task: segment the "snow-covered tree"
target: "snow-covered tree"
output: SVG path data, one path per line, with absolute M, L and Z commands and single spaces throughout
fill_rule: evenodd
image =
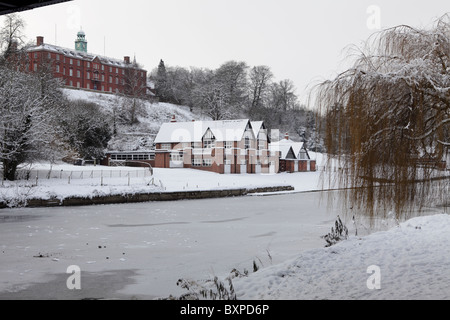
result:
M 49 147 L 55 142 L 55 136 L 58 131 L 55 120 L 59 114 L 58 110 L 60 105 L 56 99 L 57 94 L 52 94 L 59 90 L 55 81 L 48 82 L 44 90 L 39 75 L 32 75 L 19 72 L 11 68 L 0 66 L 0 159 L 3 166 L 4 178 L 8 180 L 14 180 L 17 168 L 20 164 L 49 156 Z
M 353 187 L 346 195 L 344 201 L 350 207 L 363 209 L 370 214 L 385 213 L 395 209 L 397 216 L 424 204 L 424 200 L 437 193 L 431 191 L 433 178 L 439 174 L 438 168 L 450 144 L 449 136 L 450 124 L 450 20 L 448 14 L 439 19 L 431 29 L 419 29 L 403 25 L 381 31 L 368 40 L 365 48 L 357 49 L 352 56 L 358 56 L 353 66 L 333 79 L 318 85 L 316 100 L 319 107 L 327 117 L 326 123 L 327 149 L 336 155 L 331 160 L 338 160 L 340 168 L 338 180 L 343 187 Z
M 98 105 L 84 101 L 71 101 L 69 107 L 59 119 L 63 132 L 63 139 L 79 157 L 86 159 L 98 159 L 104 157 L 104 152 L 112 136 L 111 127 L 107 117 L 100 109 Z

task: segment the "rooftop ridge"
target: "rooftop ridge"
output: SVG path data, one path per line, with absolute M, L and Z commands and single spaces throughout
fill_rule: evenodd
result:
M 107 64 L 110 62 L 109 64 L 115 65 L 119 64 L 121 66 L 133 66 L 134 63 L 126 64 L 124 60 L 119 59 L 106 56 L 99 54 L 95 54 L 90 52 L 86 52 L 80 51 L 66 47 L 45 43 L 39 45 L 35 45 L 28 48 L 27 51 L 30 52 L 42 50 L 56 51 L 57 52 L 63 53 L 66 55 L 70 55 L 74 57 L 88 59 L 93 60 L 96 58 L 98 58 Z M 142 67 L 138 69 L 143 69 Z

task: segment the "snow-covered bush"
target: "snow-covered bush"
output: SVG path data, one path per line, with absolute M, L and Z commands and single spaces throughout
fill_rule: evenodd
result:
M 339 216 L 338 216 L 334 227 L 332 227 L 330 233 L 327 234 L 321 237 L 327 242 L 327 243 L 325 247 L 330 247 L 343 240 L 347 240 L 348 238 L 348 229 L 343 223 Z

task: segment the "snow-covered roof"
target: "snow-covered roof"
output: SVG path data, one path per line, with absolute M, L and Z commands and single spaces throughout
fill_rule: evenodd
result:
M 155 139 L 155 143 L 164 143 L 201 142 L 208 129 L 210 129 L 215 138 L 216 141 L 242 141 L 246 129 L 248 125 L 253 126 L 249 119 L 243 119 L 241 120 L 204 121 L 186 122 L 178 122 L 164 123 L 161 127 Z
M 97 57 L 100 61 L 100 62 L 106 65 L 123 68 L 133 66 L 133 64 L 128 64 L 123 60 L 108 57 L 89 53 L 72 49 L 57 46 L 49 44 L 44 43 L 37 46 L 30 47 L 27 52 L 32 52 L 43 51 L 56 53 L 61 54 L 67 57 L 71 58 L 82 59 L 88 61 L 94 61 Z
M 278 144 L 278 142 L 274 142 L 276 143 L 271 143 L 269 146 L 269 150 L 272 151 L 278 151 L 281 153 L 280 158 L 282 159 L 286 159 L 287 156 L 292 148 L 291 146 L 286 145 Z
M 286 159 L 287 156 L 291 148 L 296 158 L 299 159 L 299 154 L 302 149 L 304 149 L 304 142 L 296 142 L 289 139 L 284 139 L 279 141 L 272 143 L 268 146 L 271 151 L 280 151 L 281 153 L 281 159 Z
M 252 123 L 251 121 L 253 132 L 255 137 L 257 138 L 259 133 L 263 126 L 264 122 L 262 121 L 253 121 Z

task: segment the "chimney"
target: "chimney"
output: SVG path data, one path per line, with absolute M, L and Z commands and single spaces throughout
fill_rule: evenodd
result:
M 11 42 L 11 46 L 10 48 L 11 52 L 17 52 L 18 50 L 18 42 L 14 40 Z
M 130 57 L 129 56 L 125 56 L 124 58 L 124 62 L 127 64 L 130 64 Z
M 171 123 L 176 123 L 177 122 L 176 119 L 175 115 L 173 115 L 171 121 Z
M 285 139 L 288 140 L 289 140 L 289 133 L 286 133 L 285 135 Z
M 40 46 L 44 44 L 44 37 L 40 36 L 37 36 L 37 43 L 36 41 L 37 46 Z

